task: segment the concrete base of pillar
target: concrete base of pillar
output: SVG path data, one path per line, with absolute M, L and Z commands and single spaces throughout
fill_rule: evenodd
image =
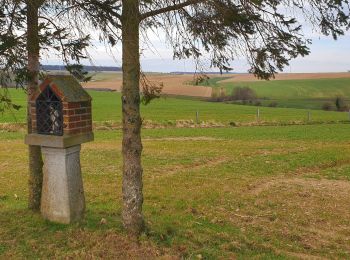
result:
M 43 217 L 51 221 L 66 224 L 80 220 L 83 216 L 85 208 L 85 200 L 81 173 L 80 158 L 80 145 L 67 148 L 60 148 L 42 147 L 42 151 L 44 159 L 44 169 L 43 186 L 41 204 L 41 212 Z

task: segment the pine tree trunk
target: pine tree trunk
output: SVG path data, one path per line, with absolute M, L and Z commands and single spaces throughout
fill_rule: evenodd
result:
M 129 233 L 134 235 L 138 235 L 144 230 L 144 221 L 142 213 L 143 196 L 142 189 L 143 189 L 142 176 L 143 170 L 141 164 L 141 155 L 142 151 L 141 134 L 140 99 L 139 87 L 140 71 L 139 40 L 139 0 L 123 0 L 122 29 L 122 43 L 123 47 L 122 56 L 123 78 L 122 99 L 123 129 L 123 141 L 122 145 L 123 161 L 123 209 L 122 216 L 124 226 Z
M 29 79 L 27 89 L 28 97 L 28 101 L 38 88 L 39 60 L 39 51 L 40 51 L 38 31 L 38 10 L 41 4 L 39 1 L 33 0 L 27 0 L 27 40 L 28 62 Z M 28 208 L 34 211 L 39 211 L 40 207 L 42 187 L 42 181 L 43 177 L 42 168 L 43 164 L 40 146 L 35 146 L 29 145 L 29 187 Z M 28 102 L 27 113 L 28 133 L 32 133 L 31 124 L 31 118 L 29 102 Z

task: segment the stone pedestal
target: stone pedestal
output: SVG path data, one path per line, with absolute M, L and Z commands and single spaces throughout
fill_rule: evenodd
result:
M 44 170 L 43 185 L 41 205 L 41 212 L 43 217 L 51 221 L 66 224 L 80 220 L 84 214 L 85 206 L 85 201 L 80 163 L 80 145 L 76 145 L 68 148 L 62 148 L 42 147 L 42 151 L 44 159 Z

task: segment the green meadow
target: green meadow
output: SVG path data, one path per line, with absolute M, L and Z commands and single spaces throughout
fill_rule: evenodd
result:
M 210 122 L 216 122 L 224 125 L 228 125 L 234 123 L 252 123 L 257 121 L 257 107 L 220 103 L 209 102 L 198 100 L 185 99 L 169 97 L 163 97 L 153 101 L 147 106 L 141 105 L 142 119 L 161 124 L 173 124 L 178 120 L 196 121 L 196 112 L 198 111 L 200 121 L 205 123 Z M 308 120 L 308 112 L 311 112 L 311 121 L 316 122 L 336 122 L 349 120 L 349 114 L 344 112 L 329 112 L 318 110 L 260 107 L 260 122 L 282 123 L 305 122 Z M 93 121 L 98 122 L 112 121 L 115 122 L 121 122 L 121 94 L 114 92 L 90 91 L 93 101 Z M 10 89 L 9 93 L 14 103 L 22 105 L 22 108 L 18 111 L 13 110 L 0 114 L 0 123 L 4 123 L 25 122 L 26 109 L 25 108 L 25 93 L 20 90 Z
M 121 190 L 122 178 L 121 131 L 95 131 L 96 141 L 83 145 L 81 156 L 87 208 L 84 221 L 68 226 L 45 222 L 40 216 L 27 210 L 27 152 L 22 132 L 0 132 L 0 258 L 6 259 L 71 258 L 108 258 L 223 259 L 236 258 L 240 259 L 255 258 L 259 259 L 350 258 L 350 209 L 348 205 L 350 197 L 350 125 L 343 124 L 324 125 L 278 126 L 193 129 L 186 128 L 146 129 L 142 130 L 144 151 L 142 159 L 144 170 L 144 213 L 147 224 L 147 232 L 136 242 L 127 237 L 121 225 Z
M 277 102 L 279 107 L 301 108 L 310 109 L 321 109 L 323 104 L 326 102 L 334 103 L 336 97 L 338 96 L 343 97 L 348 100 L 350 100 L 350 78 L 317 79 L 289 80 L 254 81 L 252 82 L 230 82 L 226 83 L 221 81 L 222 78 L 211 78 L 205 85 L 215 88 L 225 88 L 227 94 L 231 94 L 235 87 L 249 87 L 257 93 L 258 98 L 262 100 L 262 105 L 267 105 L 273 101 Z

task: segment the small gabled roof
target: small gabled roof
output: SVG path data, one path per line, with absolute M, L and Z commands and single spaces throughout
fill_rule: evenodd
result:
M 47 76 L 45 80 L 39 85 L 39 89 L 37 93 L 33 96 L 32 101 L 35 101 L 40 94 L 45 88 L 49 86 L 56 95 L 60 98 L 62 102 L 78 102 L 91 101 L 92 99 L 90 95 L 86 92 L 80 84 L 73 76 L 69 75 L 59 74 L 61 75 L 51 75 Z

